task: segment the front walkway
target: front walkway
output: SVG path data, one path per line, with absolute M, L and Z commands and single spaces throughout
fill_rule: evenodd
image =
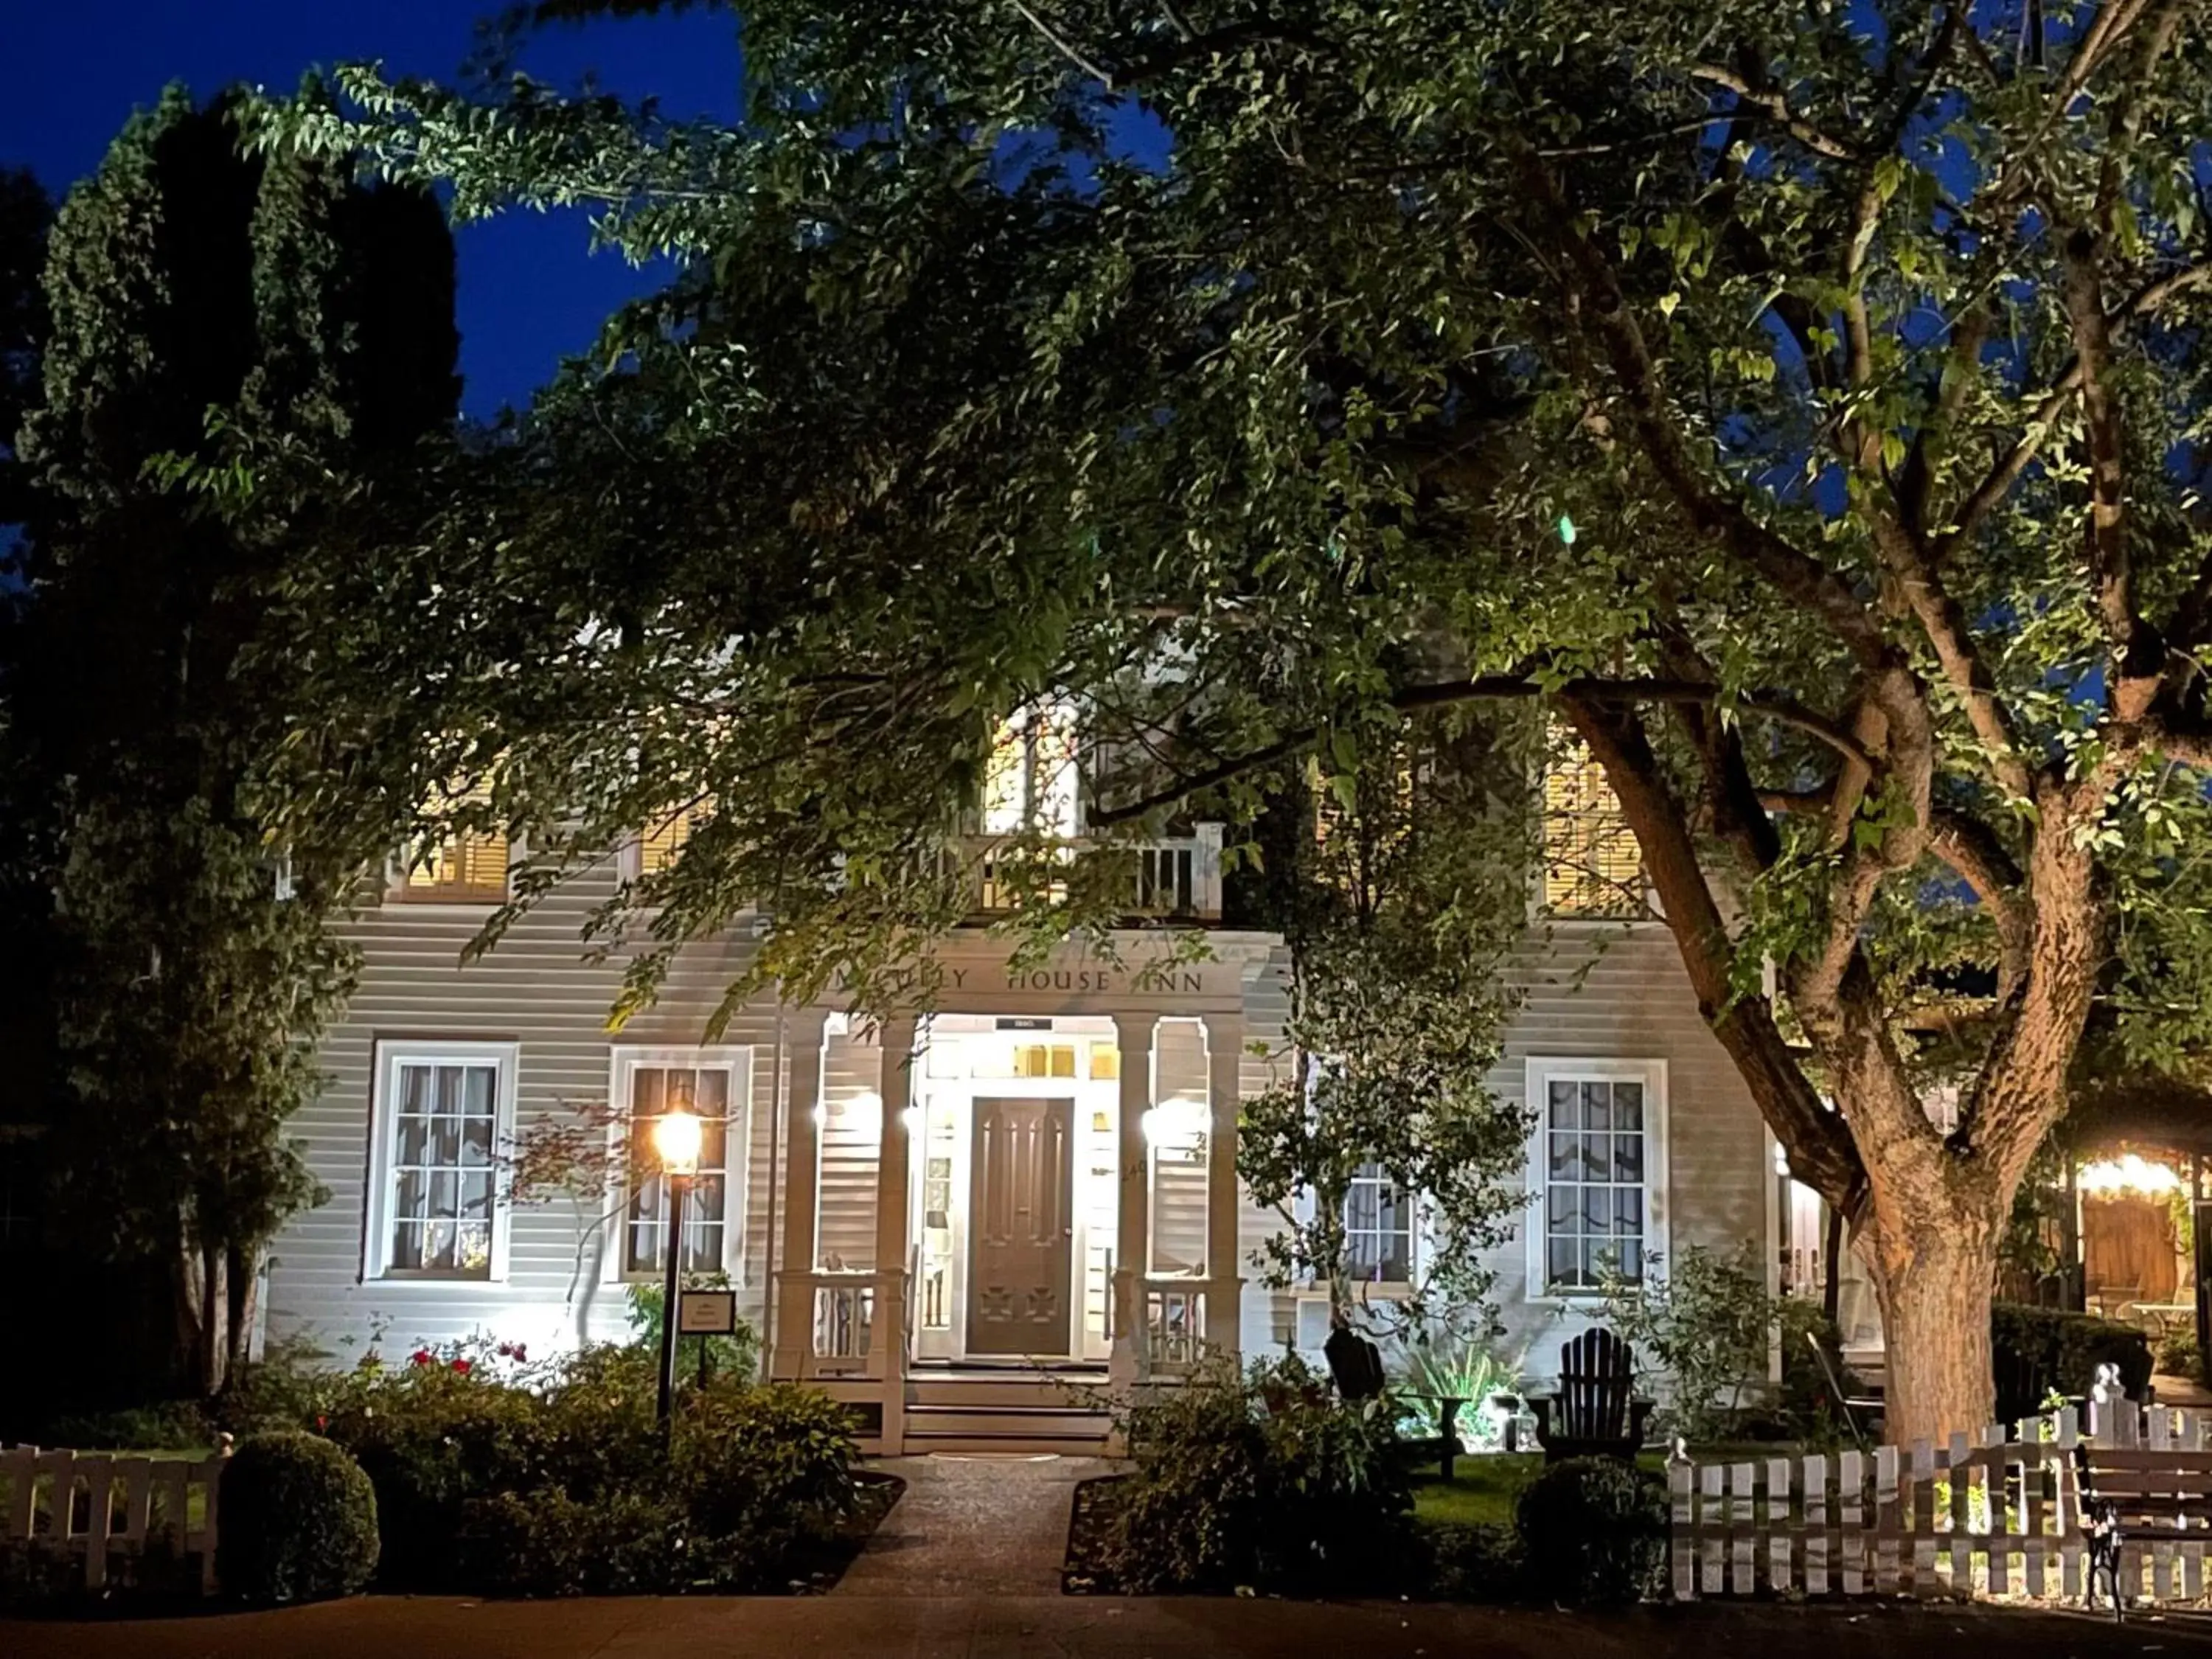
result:
M 1050 1455 L 942 1454 L 877 1460 L 871 1466 L 905 1479 L 907 1489 L 831 1595 L 835 1597 L 1022 1597 L 1058 1594 L 1076 1483 L 1111 1468 L 1102 1460 Z

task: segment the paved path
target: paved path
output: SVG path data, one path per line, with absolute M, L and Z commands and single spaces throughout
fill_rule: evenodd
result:
M 942 1455 L 878 1460 L 871 1466 L 904 1478 L 908 1487 L 856 1561 L 831 1593 L 832 1597 L 992 1597 L 1050 1595 L 1059 1591 L 1075 1485 L 1110 1467 L 1100 1460 L 1082 1458 Z
M 153 1620 L 0 1622 L 0 1654 L 13 1659 L 805 1659 L 816 1655 L 897 1659 L 1897 1659 L 1899 1655 L 1981 1653 L 2011 1659 L 2063 1659 L 2079 1655 L 2212 1655 L 2212 1626 L 2180 1620 L 2132 1621 L 2123 1628 L 2091 1617 L 1887 1606 L 1659 1609 L 1604 1617 L 1407 1604 L 1331 1604 L 1226 1599 L 977 1598 L 617 1599 L 529 1603 L 374 1596 L 277 1612 Z

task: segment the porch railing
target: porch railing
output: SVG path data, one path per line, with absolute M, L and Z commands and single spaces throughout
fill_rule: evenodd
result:
M 1222 911 L 1221 878 L 1222 826 L 1205 824 L 1188 836 L 1164 838 L 1134 844 L 1135 866 L 1128 897 L 1131 915 L 1195 921 L 1218 921 Z M 1018 857 L 1012 842 L 995 837 L 969 837 L 955 844 L 954 856 L 969 886 L 973 911 L 980 915 L 1012 910 L 1020 900 L 1017 886 L 1005 872 Z M 1061 842 L 1060 849 L 1069 860 L 1103 844 L 1078 838 Z M 1036 852 L 1033 846 L 1021 848 L 1018 855 L 1033 881 Z
M 1113 1272 L 1109 1328 L 1119 1381 L 1187 1376 L 1213 1346 L 1223 1345 L 1223 1331 L 1233 1340 L 1237 1280 L 1141 1275 L 1126 1267 Z
M 808 1349 L 799 1358 L 800 1377 L 903 1376 L 903 1339 L 881 1343 L 879 1333 L 902 1329 L 907 1273 L 895 1269 L 887 1271 L 833 1271 L 781 1274 L 782 1295 L 803 1297 L 810 1309 Z M 895 1355 L 902 1362 L 895 1367 L 890 1363 Z

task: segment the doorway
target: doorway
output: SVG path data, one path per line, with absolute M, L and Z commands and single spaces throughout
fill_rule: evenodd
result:
M 969 1354 L 1065 1358 L 1073 1350 L 1071 1291 L 1074 1239 L 1073 1101 L 1068 1097 L 976 1097 L 974 1100 L 966 1347 Z

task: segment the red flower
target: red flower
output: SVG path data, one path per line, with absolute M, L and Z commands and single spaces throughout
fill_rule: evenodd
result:
M 327 1429 L 329 1420 L 326 1414 L 317 1414 L 316 1422 L 318 1431 L 323 1431 Z
M 432 1365 L 434 1362 L 434 1357 L 429 1349 L 426 1347 L 416 1350 L 410 1357 L 410 1364 L 419 1367 Z
M 472 1363 L 465 1358 L 458 1358 L 451 1362 L 451 1369 L 457 1373 L 465 1376 L 472 1371 Z

